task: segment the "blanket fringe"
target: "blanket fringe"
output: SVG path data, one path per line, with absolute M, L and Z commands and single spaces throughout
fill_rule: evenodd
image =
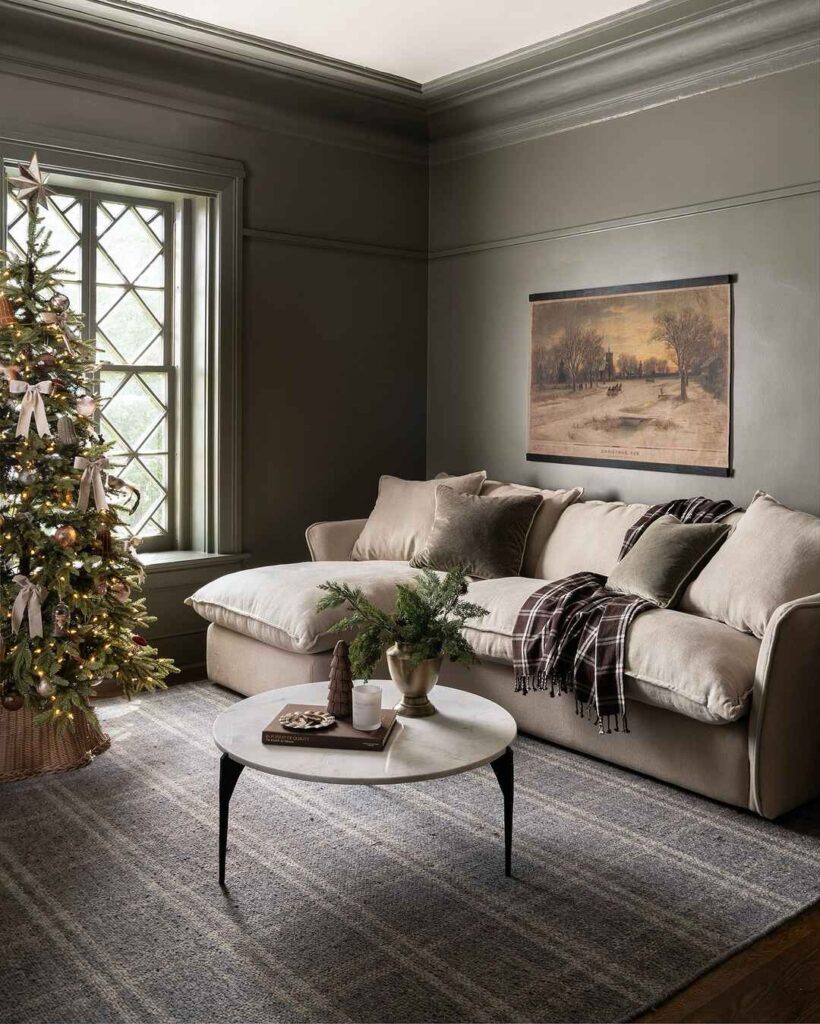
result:
M 515 692 L 526 696 L 530 691 L 549 691 L 551 697 L 572 692 L 575 704 L 575 714 L 588 719 L 598 729 L 599 735 L 610 734 L 614 732 L 630 734 L 627 712 L 601 715 L 596 714 L 593 720 L 594 697 L 585 702 L 578 695 L 571 675 L 542 672 L 532 675 L 517 673 L 515 679 Z

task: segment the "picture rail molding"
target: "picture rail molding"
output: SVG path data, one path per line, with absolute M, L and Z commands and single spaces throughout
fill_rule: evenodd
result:
M 820 192 L 820 180 L 796 185 L 704 201 L 695 204 L 633 214 L 622 217 L 550 229 L 524 235 L 512 236 L 451 247 L 430 250 L 429 257 L 431 261 L 479 254 L 496 249 L 549 242 L 576 236 L 642 226 L 682 218 L 702 215 L 762 203 L 772 202 Z

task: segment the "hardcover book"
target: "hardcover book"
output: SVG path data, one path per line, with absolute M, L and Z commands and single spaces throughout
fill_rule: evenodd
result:
M 308 710 L 325 710 L 324 706 L 296 704 L 286 704 L 262 732 L 262 744 L 357 750 L 383 750 L 396 723 L 397 715 L 395 709 L 382 709 L 382 723 L 379 729 L 368 732 L 354 729 L 350 720 L 337 720 L 333 725 L 325 729 L 309 730 L 300 730 L 286 729 L 279 720 L 284 714 Z

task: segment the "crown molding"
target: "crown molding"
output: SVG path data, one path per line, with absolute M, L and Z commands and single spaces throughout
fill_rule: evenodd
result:
M 424 85 L 295 48 L 142 7 L 127 0 L 0 0 L 4 29 L 0 50 L 3 72 L 107 94 L 316 141 L 335 144 L 409 161 L 439 163 L 604 121 L 820 61 L 820 5 L 817 0 L 652 0 L 627 12 Z
M 817 0 L 653 0 L 639 8 L 540 45 L 433 82 L 422 89 L 429 111 L 431 162 L 438 163 L 588 125 L 820 61 L 820 20 Z
M 171 13 L 146 7 L 128 0 L 15 0 L 14 6 L 35 11 L 68 21 L 86 23 L 122 36 L 137 37 L 220 58 L 342 89 L 414 107 L 421 106 L 421 85 L 410 80 L 288 45 Z

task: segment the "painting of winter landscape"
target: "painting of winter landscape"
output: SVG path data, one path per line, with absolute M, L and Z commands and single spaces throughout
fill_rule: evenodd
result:
M 727 475 L 730 470 L 732 319 L 731 278 L 723 276 L 531 296 L 531 361 L 528 460 L 624 465 L 633 468 Z

